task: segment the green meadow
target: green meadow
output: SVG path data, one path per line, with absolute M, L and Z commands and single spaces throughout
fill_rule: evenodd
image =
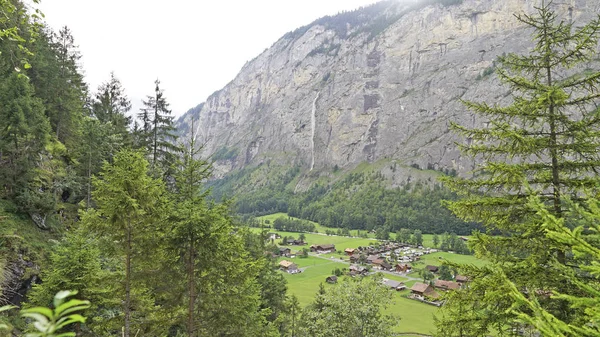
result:
M 369 233 L 369 238 L 330 236 L 323 234 L 328 229 L 335 229 L 325 227 L 313 222 L 318 233 L 305 233 L 307 246 L 289 246 L 293 252 L 314 244 L 335 244 L 337 252 L 329 254 L 324 254 L 320 257 L 312 256 L 305 258 L 286 258 L 297 264 L 304 272 L 297 274 L 282 273 L 288 283 L 288 292 L 297 296 L 301 306 L 304 307 L 312 302 L 319 288 L 319 284 L 323 283 L 326 290 L 337 285 L 326 284 L 325 280 L 337 268 L 341 269 L 349 267 L 348 258 L 343 251 L 347 248 L 356 248 L 360 246 L 367 246 L 376 242 L 373 233 Z M 383 274 L 383 277 L 403 282 L 407 285 L 407 290 L 394 293 L 394 303 L 384 311 L 399 316 L 399 323 L 396 328 L 396 332 L 403 333 L 430 334 L 434 333 L 434 322 L 433 317 L 440 308 L 406 298 L 410 291 L 410 287 L 419 280 L 406 278 L 399 275 Z M 484 266 L 487 262 L 472 256 L 443 252 L 422 255 L 420 262 L 413 263 L 414 272 L 408 275 L 413 278 L 419 278 L 418 271 L 428 265 L 440 266 L 444 260 L 457 263 Z M 264 224 L 266 230 L 277 233 L 283 236 L 292 236 L 297 239 L 300 233 L 292 232 L 280 232 L 268 227 L 277 217 L 288 217 L 286 213 L 277 213 L 256 218 Z M 424 246 L 433 247 L 433 235 L 423 234 Z M 260 227 L 251 229 L 256 232 L 261 231 Z M 395 233 L 391 233 L 391 240 L 395 237 Z M 356 235 L 356 229 L 350 233 Z M 264 222 L 269 219 L 270 224 Z

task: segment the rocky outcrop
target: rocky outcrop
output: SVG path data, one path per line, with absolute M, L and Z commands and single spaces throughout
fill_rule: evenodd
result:
M 505 103 L 510 101 L 510 92 L 492 75 L 496 58 L 503 53 L 524 52 L 531 48 L 531 31 L 521 25 L 513 14 L 533 12 L 536 1 L 512 0 L 468 0 L 460 1 L 424 0 L 411 2 L 384 2 L 354 12 L 321 19 L 312 24 L 285 35 L 270 48 L 244 66 L 236 78 L 178 121 L 179 128 L 189 133 L 192 119 L 196 119 L 197 133 L 209 154 L 236 149 L 235 155 L 220 159 L 215 167 L 221 174 L 266 158 L 286 158 L 308 170 L 332 167 L 352 167 L 363 161 L 373 162 L 387 158 L 401 159 L 406 165 L 463 171 L 470 169 L 471 162 L 461 156 L 454 143 L 458 138 L 448 130 L 451 121 L 470 126 L 480 123 L 461 103 L 461 99 Z M 592 14 L 600 12 L 600 2 L 589 0 L 568 0 L 554 2 L 559 14 L 567 20 L 589 21 Z

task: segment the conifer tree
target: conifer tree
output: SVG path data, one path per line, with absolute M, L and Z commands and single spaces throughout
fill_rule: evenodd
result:
M 145 147 L 150 155 L 150 163 L 154 169 L 159 163 L 163 170 L 168 168 L 175 158 L 175 154 L 180 150 L 175 144 L 177 138 L 175 134 L 175 128 L 173 124 L 174 117 L 171 114 L 171 110 L 169 110 L 169 105 L 160 86 L 160 82 L 157 78 L 155 82 L 155 91 L 153 96 L 147 96 L 147 101 L 143 101 L 144 107 L 138 115 L 142 123 L 141 130 L 139 130 L 140 137 L 139 144 Z
M 110 123 L 114 129 L 113 134 L 117 135 L 122 138 L 122 143 L 127 144 L 129 141 L 128 129 L 132 120 L 127 114 L 131 109 L 131 103 L 127 97 L 121 83 L 117 77 L 111 72 L 109 81 L 100 85 L 94 99 L 92 106 L 93 113 L 97 119 L 104 123 Z
M 534 30 L 532 51 L 526 55 L 510 54 L 499 58 L 498 76 L 512 90 L 514 101 L 508 106 L 475 102 L 464 102 L 468 108 L 489 122 L 484 127 L 475 128 L 453 125 L 469 142 L 461 146 L 463 152 L 474 157 L 479 166 L 471 179 L 449 178 L 444 181 L 464 198 L 458 201 L 447 203 L 452 212 L 464 220 L 482 222 L 487 233 L 477 233 L 471 243 L 477 254 L 490 260 L 493 266 L 481 268 L 466 268 L 473 283 L 463 294 L 451 296 L 445 309 L 446 314 L 439 324 L 441 336 L 463 336 L 462 331 L 471 331 L 475 326 L 482 335 L 494 328 L 503 334 L 521 329 L 514 315 L 506 314 L 511 301 L 506 298 L 508 287 L 495 277 L 494 270 L 501 270 L 518 289 L 528 289 L 529 294 L 538 297 L 545 308 L 561 319 L 569 322 L 577 317 L 577 311 L 569 307 L 565 301 L 548 297 L 550 291 L 569 293 L 574 290 L 566 276 L 549 262 L 555 259 L 563 265 L 571 265 L 573 258 L 569 247 L 547 235 L 527 201 L 531 195 L 537 195 L 555 217 L 562 218 L 565 210 L 564 197 L 569 196 L 580 198 L 582 189 L 597 187 L 600 179 L 597 173 L 600 168 L 600 110 L 597 105 L 600 99 L 600 72 L 585 67 L 596 51 L 600 29 L 600 20 L 596 19 L 581 27 L 558 20 L 551 3 L 542 2 L 535 15 L 516 15 L 517 20 Z M 460 316 L 469 300 L 474 315 Z
M 163 236 L 164 220 L 168 212 L 168 203 L 166 199 L 164 186 L 160 180 L 151 178 L 148 174 L 148 164 L 142 153 L 125 149 L 115 155 L 113 164 L 105 163 L 99 178 L 95 179 L 93 197 L 97 205 L 97 209 L 90 209 L 82 213 L 82 225 L 101 242 L 102 253 L 108 257 L 121 259 L 122 263 L 118 269 L 123 271 L 119 290 L 114 295 L 123 298 L 124 331 L 123 335 L 127 337 L 132 335 L 133 327 L 141 330 L 143 335 L 151 329 L 153 323 L 164 326 L 156 321 L 161 309 L 153 298 L 149 283 L 153 280 L 152 270 L 163 263 L 160 257 L 159 240 Z M 152 332 L 160 335 L 157 329 Z

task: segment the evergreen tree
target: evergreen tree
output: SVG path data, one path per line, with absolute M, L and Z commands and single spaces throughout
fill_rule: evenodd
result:
M 35 97 L 32 87 L 28 79 L 13 72 L 7 78 L 0 82 L 0 109 L 0 177 L 5 195 L 14 200 L 18 200 L 22 210 L 32 213 L 44 213 L 54 207 L 47 204 L 53 202 L 52 197 L 44 193 L 50 186 L 36 186 L 36 180 L 39 176 L 37 170 L 40 164 L 40 153 L 44 151 L 50 139 L 50 128 L 41 100 Z
M 129 143 L 128 129 L 132 121 L 131 117 L 127 115 L 131 108 L 131 103 L 127 97 L 120 81 L 115 76 L 113 72 L 111 72 L 109 81 L 100 85 L 92 103 L 92 109 L 95 116 L 98 120 L 104 123 L 110 123 L 113 127 L 113 134 L 119 136 L 122 140 L 123 145 Z
M 577 28 L 571 23 L 559 22 L 549 3 L 542 2 L 535 15 L 518 15 L 517 19 L 534 30 L 533 50 L 527 55 L 511 54 L 501 57 L 497 71 L 498 77 L 512 89 L 514 102 L 507 106 L 491 105 L 486 103 L 466 102 L 467 107 L 488 120 L 488 124 L 481 128 L 453 127 L 470 140 L 461 148 L 465 153 L 474 156 L 480 163 L 472 179 L 450 178 L 445 180 L 450 187 L 463 196 L 462 200 L 447 203 L 449 207 L 460 219 L 482 222 L 487 230 L 487 234 L 477 233 L 471 243 L 476 253 L 490 260 L 494 266 L 470 271 L 473 281 L 463 298 L 470 294 L 473 310 L 484 314 L 472 317 L 475 321 L 448 314 L 440 323 L 446 336 L 458 336 L 465 325 L 478 326 L 485 332 L 493 328 L 501 329 L 500 333 L 517 329 L 515 315 L 507 315 L 506 310 L 512 305 L 506 298 L 507 288 L 499 286 L 500 282 L 491 271 L 501 270 L 518 289 L 526 289 L 537 297 L 543 307 L 560 319 L 570 323 L 579 314 L 563 300 L 546 296 L 551 290 L 569 294 L 575 290 L 561 269 L 554 268 L 549 262 L 555 259 L 564 265 L 572 265 L 572 255 L 568 247 L 547 235 L 536 214 L 527 203 L 529 195 L 538 195 L 554 216 L 561 219 L 565 210 L 563 198 L 570 195 L 580 199 L 582 189 L 598 187 L 600 159 L 597 149 L 600 145 L 600 112 L 598 108 L 600 73 L 589 69 L 584 72 L 581 63 L 589 61 L 596 50 L 600 29 L 600 19 Z M 449 299 L 445 312 L 457 312 L 451 303 L 466 303 Z
M 138 328 L 144 335 L 151 331 L 159 335 L 159 326 L 164 326 L 163 322 L 159 322 L 161 310 L 150 287 L 154 278 L 151 272 L 162 264 L 160 245 L 156 243 L 164 234 L 164 220 L 168 212 L 164 185 L 158 180 L 151 178 L 148 174 L 148 164 L 141 153 L 130 150 L 122 150 L 115 155 L 113 164 L 105 163 L 99 178 L 94 179 L 93 197 L 97 205 L 97 209 L 90 209 L 82 213 L 82 224 L 101 241 L 102 253 L 108 257 L 117 258 L 122 261 L 118 269 L 123 271 L 119 284 L 120 288 L 113 295 L 123 299 L 122 311 L 124 316 L 124 337 L 133 336 Z
M 139 132 L 140 135 L 138 143 L 146 148 L 150 156 L 150 163 L 154 169 L 159 162 L 163 170 L 168 168 L 174 158 L 176 153 L 180 150 L 175 144 L 177 138 L 175 134 L 175 128 L 173 124 L 174 117 L 171 115 L 171 111 L 160 86 L 160 82 L 157 78 L 155 82 L 155 91 L 153 96 L 147 96 L 147 100 L 143 101 L 144 107 L 138 115 L 142 122 L 141 130 Z

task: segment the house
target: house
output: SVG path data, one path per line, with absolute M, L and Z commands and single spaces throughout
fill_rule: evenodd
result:
M 436 299 L 440 297 L 440 296 L 431 285 L 418 282 L 417 282 L 412 286 L 411 290 L 411 294 L 416 298 L 421 300 L 430 299 Z
M 392 265 L 389 263 L 385 261 L 381 264 L 380 263 L 381 270 L 389 271 L 392 270 Z
M 362 266 L 352 265 L 349 268 L 349 270 L 351 274 L 354 273 L 357 275 L 366 275 L 368 272 L 367 268 Z
M 279 256 L 289 256 L 291 253 L 291 249 L 289 248 L 283 247 L 279 247 Z
M 280 269 L 287 272 L 291 274 L 299 273 L 300 271 L 295 263 L 285 260 L 283 260 L 279 262 Z
M 338 277 L 334 275 L 332 276 L 330 276 L 326 278 L 326 282 L 332 284 L 333 284 L 337 283 Z
M 405 273 L 410 272 L 412 268 L 409 264 L 403 263 L 399 264 L 396 264 L 395 267 L 395 271 L 399 273 Z
M 290 243 L 293 245 L 306 245 L 306 243 L 302 240 L 294 240 Z
M 403 282 L 401 282 L 393 280 L 383 279 L 383 280 L 382 284 L 394 290 L 396 290 L 398 291 L 406 289 L 406 287 Z
M 463 284 L 469 281 L 469 278 L 466 276 L 460 275 L 456 275 L 455 277 L 455 281 L 459 283 Z
M 360 255 L 356 253 L 350 256 L 350 261 L 351 263 L 355 263 L 359 262 L 360 258 Z
M 374 260 L 380 260 L 379 256 L 375 255 L 371 255 L 367 257 L 367 260 L 366 260 L 368 264 L 372 264 Z
M 435 280 L 434 284 L 435 288 L 437 288 L 443 290 L 455 290 L 460 288 L 460 283 L 452 281 L 438 280 L 440 279 L 436 280 Z
M 439 269 L 439 267 L 430 265 L 428 265 L 424 268 L 427 270 L 433 273 L 437 273 Z
M 317 245 L 314 245 L 310 246 L 310 248 L 312 252 L 323 253 L 328 253 L 335 252 L 335 245 L 333 244 L 321 244 Z
M 344 250 L 345 252 L 348 256 L 352 256 L 356 251 L 357 253 L 357 249 L 353 248 L 347 248 Z
M 267 237 L 269 240 L 274 240 L 279 239 L 282 237 L 279 234 L 275 233 L 269 233 L 268 232 Z

